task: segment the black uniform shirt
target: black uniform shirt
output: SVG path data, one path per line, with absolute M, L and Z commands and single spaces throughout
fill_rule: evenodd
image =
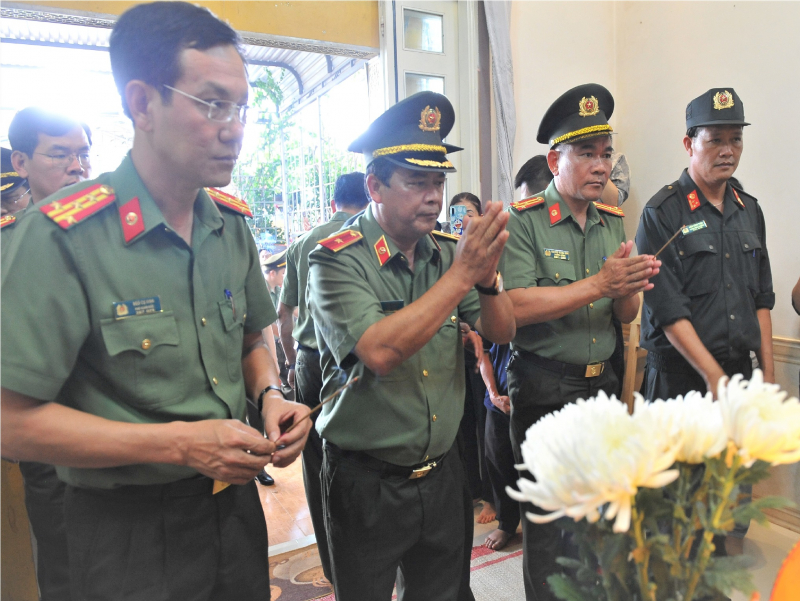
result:
M 642 321 L 642 346 L 648 350 L 674 356 L 677 352 L 667 339 L 662 328 L 684 318 L 691 321 L 705 347 L 720 361 L 739 358 L 761 346 L 760 328 L 755 311 L 763 308 L 772 309 L 775 301 L 767 246 L 763 213 L 755 198 L 727 184 L 722 215 L 705 197 L 685 169 L 679 180 L 659 191 L 647 204 L 643 212 L 636 237 L 637 248 L 641 254 L 655 254 L 683 224 L 688 228 L 658 256 L 663 261 L 660 273 L 653 278 L 654 288 L 644 294 Z

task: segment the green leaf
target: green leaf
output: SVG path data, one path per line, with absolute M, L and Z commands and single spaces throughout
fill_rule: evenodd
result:
M 762 524 L 767 523 L 767 518 L 763 511 L 765 509 L 776 509 L 788 507 L 793 507 L 794 503 L 780 496 L 769 496 L 751 500 L 751 503 L 745 503 L 734 509 L 732 513 L 734 521 L 739 524 L 748 524 L 751 520 L 755 520 Z
M 583 591 L 579 585 L 564 575 L 560 574 L 554 574 L 547 578 L 548 585 L 555 596 L 564 601 L 587 601 Z
M 705 585 L 726 595 L 730 596 L 734 590 L 738 590 L 749 596 L 755 590 L 750 572 L 746 569 L 751 562 L 745 555 L 735 557 L 727 557 L 715 558 L 711 561 L 702 578 Z
M 571 558 L 565 557 L 559 557 L 555 560 L 558 564 L 568 569 L 573 569 L 577 570 L 585 566 L 583 563 L 577 560 Z

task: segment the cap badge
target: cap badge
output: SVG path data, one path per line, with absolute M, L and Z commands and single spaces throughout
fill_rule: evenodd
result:
M 589 98 L 583 97 L 579 103 L 579 115 L 582 117 L 593 116 L 599 113 L 599 106 L 596 97 L 590 96 Z
M 733 97 L 729 91 L 725 90 L 724 92 L 717 92 L 713 98 L 714 104 L 713 109 L 720 110 L 734 107 L 734 102 Z
M 437 132 L 440 130 L 441 112 L 437 107 L 431 108 L 428 104 L 422 111 L 419 127 L 422 131 L 431 132 Z

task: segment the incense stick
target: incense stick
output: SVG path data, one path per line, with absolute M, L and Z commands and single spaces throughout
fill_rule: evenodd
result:
M 322 406 L 335 399 L 339 394 L 359 380 L 359 376 L 356 376 L 343 386 L 339 388 L 326 398 L 318 405 L 310 411 L 310 413 L 291 425 L 288 429 L 281 434 L 284 435 L 290 432 L 299 424 L 306 419 L 308 419 L 321 409 Z
M 675 233 L 661 248 L 656 254 L 655 252 L 654 258 L 657 258 L 660 253 L 675 240 L 675 239 L 682 231 L 686 226 L 684 223 Z

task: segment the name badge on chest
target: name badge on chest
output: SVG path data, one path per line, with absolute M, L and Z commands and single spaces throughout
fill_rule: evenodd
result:
M 544 257 L 551 258 L 560 260 L 569 261 L 569 251 L 564 250 L 544 248 Z
M 112 305 L 115 319 L 123 319 L 129 317 L 158 313 L 162 311 L 159 296 L 138 299 L 113 302 Z
M 704 219 L 702 221 L 692 224 L 683 228 L 681 232 L 684 236 L 702 229 L 707 228 L 707 225 Z

